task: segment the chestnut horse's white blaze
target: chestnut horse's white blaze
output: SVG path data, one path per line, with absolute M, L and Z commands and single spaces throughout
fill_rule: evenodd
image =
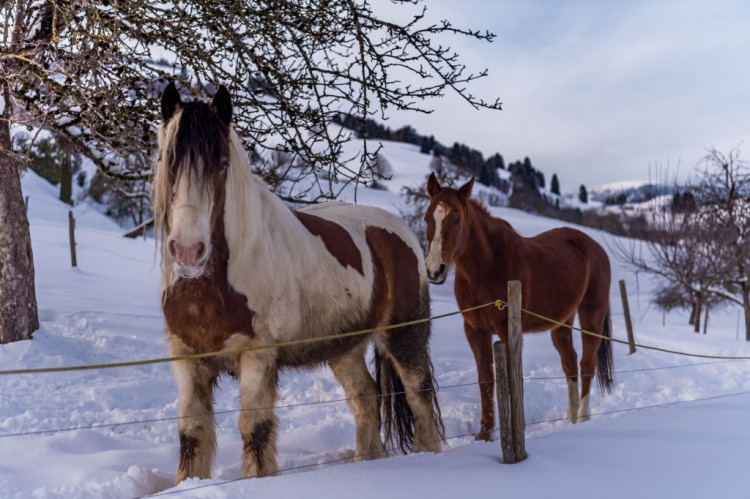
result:
M 379 208 L 330 203 L 292 212 L 259 178 L 251 174 L 246 152 L 231 125 L 231 100 L 222 86 L 211 105 L 200 102 L 182 103 L 173 85 L 169 85 L 162 96 L 162 112 L 165 122 L 160 129 L 160 160 L 154 180 L 155 221 L 162 232 L 163 305 L 172 355 L 256 347 L 407 321 L 429 315 L 429 297 L 424 260 L 416 237 L 400 219 Z M 279 368 L 329 364 L 345 391 L 357 423 L 356 459 L 371 459 L 388 455 L 380 436 L 381 411 L 389 444 L 395 437 L 402 449 L 439 452 L 443 436 L 428 349 L 429 325 L 423 324 L 375 334 L 175 363 L 174 370 L 180 396 L 180 415 L 203 415 L 180 419 L 180 460 L 177 481 L 193 476 L 209 477 L 216 444 L 211 393 L 219 375 L 225 371 L 239 378 L 241 402 L 239 425 L 244 444 L 242 469 L 244 477 L 275 474 L 277 423 L 273 409 Z M 369 373 L 364 359 L 369 338 L 374 343 L 379 386 Z M 400 393 L 377 398 L 378 389 L 384 393 Z
M 429 277 L 438 280 L 444 272 L 447 276 L 448 270 L 445 265 L 442 253 L 443 227 L 443 222 L 449 210 L 446 205 L 442 203 L 438 205 L 433 213 L 434 233 L 429 243 L 428 253 L 426 259 L 426 264 L 427 272 Z

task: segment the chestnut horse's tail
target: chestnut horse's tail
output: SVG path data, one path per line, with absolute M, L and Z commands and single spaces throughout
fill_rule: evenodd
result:
M 597 381 L 599 388 L 602 393 L 611 393 L 613 383 L 612 374 L 613 364 L 612 345 L 612 341 L 608 339 L 603 339 L 598 349 L 596 366 L 597 372 Z M 604 323 L 602 335 L 611 339 L 612 332 L 612 328 L 610 311 L 608 310 Z

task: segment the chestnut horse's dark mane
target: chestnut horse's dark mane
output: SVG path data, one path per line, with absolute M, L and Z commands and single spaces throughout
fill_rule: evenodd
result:
M 480 201 L 472 198 L 469 201 L 470 206 L 474 208 L 472 211 L 475 218 L 491 226 L 495 225 L 511 231 L 515 234 L 518 234 L 508 221 L 491 215 L 486 206 Z

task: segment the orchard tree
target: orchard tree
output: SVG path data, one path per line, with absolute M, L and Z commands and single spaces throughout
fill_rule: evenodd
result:
M 34 285 L 33 260 L 18 171 L 23 158 L 12 153 L 11 125 L 50 129 L 67 138 L 77 150 L 91 158 L 110 178 L 144 180 L 152 173 L 143 166 L 152 153 L 159 111 L 157 97 L 168 81 L 176 80 L 183 95 L 206 97 L 219 82 L 229 87 L 236 107 L 235 127 L 249 149 L 261 158 L 268 149 L 292 155 L 291 168 L 280 173 L 262 161 L 255 162 L 256 172 L 267 178 L 276 192 L 289 201 L 310 202 L 335 198 L 347 184 L 370 181 L 375 151 L 363 140 L 361 161 L 353 163 L 342 157 L 342 144 L 349 139 L 347 133 L 328 125 L 341 112 L 366 118 L 390 110 L 430 111 L 428 100 L 453 90 L 474 108 L 500 109 L 499 101 L 485 101 L 469 93 L 466 85 L 487 72 L 468 72 L 455 53 L 445 46 L 445 35 L 458 35 L 491 42 L 494 34 L 455 27 L 449 20 L 430 24 L 414 1 L 396 0 L 392 2 L 409 11 L 405 22 L 392 22 L 393 14 L 381 18 L 368 0 L 232 0 L 161 2 L 142 0 L 3 0 L 0 9 L 0 212 L 0 342 L 28 338 L 38 326 Z
M 689 196 L 682 195 L 666 209 L 655 206 L 651 214 L 649 239 L 645 244 L 648 252 L 644 255 L 640 245 L 631 244 L 629 248 L 616 245 L 618 256 L 633 268 L 662 278 L 663 284 L 657 304 L 666 308 L 688 304 L 691 310 L 690 321 L 698 333 L 702 308 L 713 303 L 732 302 L 743 307 L 745 317 L 746 339 L 750 342 L 750 167 L 742 159 L 738 148 L 725 153 L 711 147 L 701 162 L 701 167 L 691 185 L 684 187 Z M 677 185 L 671 190 L 678 192 Z
M 54 139 L 54 137 L 45 137 L 35 141 L 33 148 L 28 148 L 25 140 L 15 142 L 28 151 L 29 160 L 28 167 L 49 182 L 60 187 L 59 194 L 59 199 L 68 204 L 73 205 L 72 191 L 74 175 L 79 172 L 82 162 L 81 155 L 71 148 L 64 139 Z
M 662 282 L 655 301 L 658 307 L 667 310 L 678 307 L 686 307 L 690 309 L 689 321 L 697 334 L 700 330 L 702 312 L 706 307 L 726 300 L 726 293 L 719 292 L 723 283 L 731 274 L 731 263 L 725 258 L 728 239 L 731 235 L 727 229 L 715 223 L 706 207 L 680 213 L 655 206 L 650 213 L 650 223 L 652 229 L 646 242 L 631 239 L 629 243 L 613 240 L 613 248 L 619 259 L 638 272 L 643 272 L 660 278 Z
M 729 297 L 742 306 L 744 311 L 746 340 L 750 342 L 750 165 L 742 159 L 739 146 L 726 153 L 711 147 L 701 162 L 700 181 L 692 191 L 697 202 L 708 214 L 713 225 L 726 234 L 722 241 L 721 252 L 716 252 L 712 257 L 726 261 L 732 270 L 725 277 L 722 284 Z

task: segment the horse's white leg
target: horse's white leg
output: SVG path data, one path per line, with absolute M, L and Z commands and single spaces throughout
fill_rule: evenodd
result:
M 578 388 L 578 380 L 567 380 L 568 395 L 569 399 L 568 408 L 566 413 L 566 417 L 571 423 L 575 424 L 578 420 L 580 408 L 580 402 Z M 586 397 L 586 404 L 588 400 Z
M 365 360 L 365 354 L 367 343 L 363 343 L 350 352 L 330 362 L 330 365 L 335 376 L 344 389 L 350 407 L 354 414 L 356 422 L 356 448 L 354 461 L 368 460 L 381 458 L 387 455 L 380 437 L 380 424 L 377 394 L 377 387 L 367 368 Z
M 194 360 L 172 362 L 172 368 L 179 394 L 178 422 L 180 446 L 179 464 L 175 482 L 177 483 L 189 477 L 210 478 L 212 462 L 216 451 L 216 441 L 212 392 L 217 373 L 211 370 L 204 361 Z M 170 355 L 175 356 L 193 353 L 177 336 L 169 336 Z
M 589 402 L 590 398 L 590 391 L 592 383 L 596 374 L 597 353 L 602 341 L 601 339 L 587 334 L 582 334 L 582 354 L 580 363 L 582 382 L 581 387 L 582 402 L 578 412 L 578 419 L 583 422 L 588 421 L 591 414 Z M 606 315 L 607 307 L 596 307 L 594 308 L 581 306 L 579 310 L 579 315 L 582 329 L 599 333 L 603 332 L 603 325 Z
M 578 374 L 577 355 L 573 345 L 571 331 L 563 326 L 552 330 L 551 335 L 553 343 L 561 358 L 561 364 L 564 372 L 567 377 L 568 398 L 569 400 L 568 407 L 565 418 L 575 424 L 578 416 L 580 402 L 578 388 Z M 572 324 L 574 318 L 570 318 L 567 323 Z
M 239 368 L 241 407 L 242 411 L 239 417 L 239 428 L 243 441 L 243 456 L 242 471 L 244 477 L 273 475 L 278 471 L 276 453 L 277 421 L 273 407 L 276 399 L 277 387 L 277 370 L 274 350 L 247 351 L 240 355 Z
M 586 395 L 582 397 L 581 402 L 578 413 L 578 422 L 585 422 L 590 420 L 590 415 L 591 415 L 589 399 L 590 399 L 590 394 L 586 394 Z

